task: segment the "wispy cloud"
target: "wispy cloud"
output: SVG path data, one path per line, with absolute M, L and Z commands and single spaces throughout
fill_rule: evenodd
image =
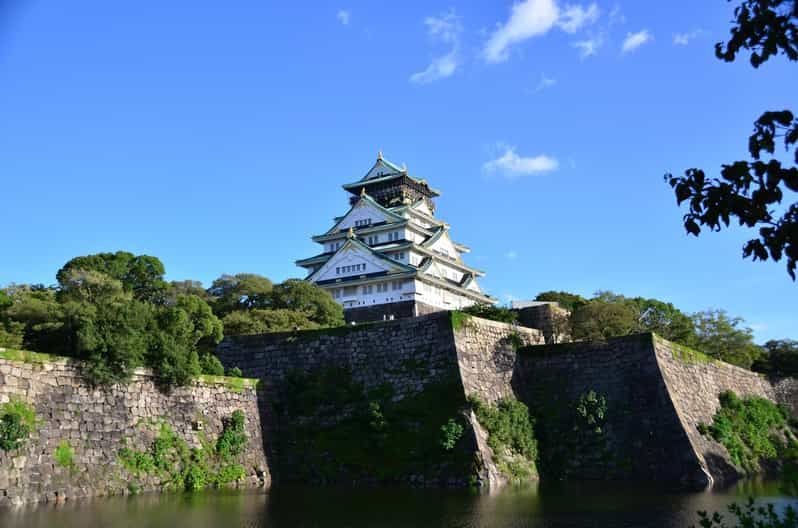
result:
M 508 250 L 504 255 L 506 259 L 511 260 L 516 260 L 518 257 L 518 253 L 514 250 Z
M 349 10 L 341 9 L 337 12 L 336 16 L 337 20 L 343 25 L 349 25 L 350 21 L 351 14 Z
M 647 30 L 645 29 L 635 33 L 627 33 L 627 35 L 623 42 L 621 50 L 623 53 L 627 53 L 637 49 L 644 44 L 652 40 L 652 34 Z
M 702 34 L 703 31 L 701 29 L 697 29 L 692 31 L 684 33 L 677 33 L 673 35 L 673 45 L 688 45 L 690 41 Z
M 579 57 L 583 60 L 596 54 L 598 50 L 603 44 L 603 35 L 600 34 L 583 40 L 573 42 L 572 46 L 578 49 L 579 53 Z
M 423 21 L 427 28 L 427 32 L 432 40 L 448 45 L 451 49 L 446 53 L 433 58 L 427 68 L 410 76 L 410 81 L 415 83 L 424 84 L 449 77 L 456 72 L 461 63 L 459 50 L 460 44 L 460 36 L 463 30 L 461 19 L 452 9 L 450 12 L 438 17 L 429 16 Z
M 615 4 L 611 10 L 608 17 L 608 24 L 611 26 L 618 24 L 623 24 L 626 22 L 626 18 L 621 9 L 620 5 Z
M 557 80 L 553 78 L 546 77 L 545 73 L 541 73 L 541 78 L 534 91 L 535 92 L 539 92 L 546 89 L 554 86 L 557 82 Z
M 558 25 L 562 30 L 568 33 L 574 33 L 584 27 L 597 21 L 600 13 L 596 3 L 592 3 L 587 7 L 576 5 L 567 6 L 561 13 Z
M 501 145 L 503 152 L 500 156 L 483 164 L 483 170 L 487 173 L 497 173 L 502 175 L 509 179 L 514 179 L 522 176 L 543 173 L 553 171 L 559 167 L 559 163 L 555 158 L 542 154 L 534 156 L 519 156 L 516 152 L 515 147 L 507 145 Z
M 599 18 L 599 9 L 596 3 L 592 3 L 586 7 L 579 5 L 568 5 L 562 11 L 555 0 L 523 0 L 513 4 L 509 18 L 492 33 L 484 46 L 482 53 L 485 60 L 490 63 L 497 63 L 506 61 L 509 57 L 509 51 L 512 46 L 534 37 L 544 35 L 554 27 L 558 27 L 565 32 L 573 33 L 594 22 Z
M 484 55 L 487 62 L 496 63 L 506 61 L 509 57 L 508 48 L 512 45 L 530 38 L 547 33 L 556 23 L 559 17 L 558 8 L 553 0 L 526 0 L 512 5 L 510 18 L 504 24 L 499 26 L 489 39 L 484 48 Z

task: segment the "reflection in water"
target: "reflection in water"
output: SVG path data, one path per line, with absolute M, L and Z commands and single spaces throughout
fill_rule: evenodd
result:
M 686 493 L 637 485 L 597 483 L 544 484 L 522 489 L 510 489 L 492 496 L 428 490 L 373 490 L 277 488 L 266 493 L 250 492 L 226 492 L 177 495 L 151 495 L 79 501 L 57 506 L 47 505 L 0 511 L 0 526 L 12 528 L 81 528 L 96 527 L 119 528 L 199 528 L 216 526 L 250 528 L 295 527 L 379 527 L 526 528 L 629 527 L 684 528 L 696 522 L 696 510 L 724 510 L 729 503 L 754 496 L 782 507 L 796 500 L 781 496 L 777 482 L 746 481 L 726 490 L 701 493 Z

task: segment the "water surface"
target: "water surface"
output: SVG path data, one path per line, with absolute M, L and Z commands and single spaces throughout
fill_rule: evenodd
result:
M 96 527 L 119 528 L 197 528 L 217 526 L 249 528 L 282 527 L 368 527 L 537 528 L 628 527 L 685 528 L 697 522 L 696 510 L 725 510 L 728 503 L 745 501 L 750 495 L 783 508 L 798 501 L 782 494 L 777 482 L 747 481 L 727 489 L 698 493 L 687 493 L 652 487 L 603 483 L 567 484 L 548 484 L 520 489 L 508 489 L 492 496 L 455 491 L 322 489 L 290 487 L 275 488 L 267 492 L 243 491 L 210 492 L 197 494 L 147 495 L 75 501 L 62 505 L 41 505 L 0 511 L 0 526 L 11 528 L 83 528 Z

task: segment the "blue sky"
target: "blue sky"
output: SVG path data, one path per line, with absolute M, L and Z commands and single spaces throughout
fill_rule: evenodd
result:
M 169 279 L 211 280 L 222 273 L 257 272 L 278 281 L 301 273 L 292 262 L 318 251 L 308 237 L 330 228 L 332 218 L 346 211 L 348 198 L 339 185 L 363 176 L 379 151 L 443 191 L 437 214 L 451 223 L 453 236 L 473 249 L 467 261 L 488 272 L 482 286 L 499 299 L 530 298 L 542 290 L 561 289 L 588 295 L 600 289 L 669 300 L 687 312 L 716 306 L 746 319 L 759 340 L 798 336 L 797 292 L 782 263 L 754 263 L 740 259 L 745 232 L 737 230 L 688 238 L 663 173 L 698 166 L 716 173 L 721 163 L 743 158 L 753 122 L 762 110 L 795 106 L 798 83 L 795 67 L 779 57 L 755 71 L 744 61 L 729 65 L 714 59 L 713 44 L 727 35 L 734 6 L 722 0 L 570 3 L 548 0 L 484 2 L 264 2 L 117 2 L 0 0 L 0 283 L 53 282 L 56 270 L 72 256 L 121 249 L 161 257 Z

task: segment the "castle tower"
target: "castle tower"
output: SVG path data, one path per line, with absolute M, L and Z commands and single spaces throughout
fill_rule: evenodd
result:
M 406 168 L 398 166 L 384 159 L 380 152 L 374 165 L 362 179 L 342 186 L 351 194 L 349 211 L 334 220 L 334 226 L 325 233 L 311 237 L 324 248 L 320 254 L 295 262 L 309 271 L 306 279 L 329 291 L 335 300 L 344 306 L 346 321 L 361 322 L 415 316 L 436 311 L 458 309 L 477 303 L 494 304 L 496 300 L 483 293 L 476 280 L 485 273 L 465 265 L 461 256 L 470 249 L 450 239 L 448 224 L 434 217 L 435 205 L 433 199 L 441 194 L 422 180 L 409 175 Z

